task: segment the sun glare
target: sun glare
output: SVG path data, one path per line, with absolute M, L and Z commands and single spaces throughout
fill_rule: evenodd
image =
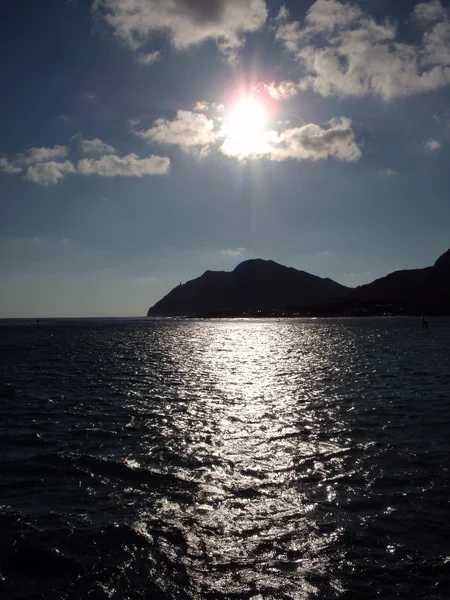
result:
M 231 132 L 243 136 L 251 136 L 260 132 L 264 129 L 266 118 L 266 113 L 264 107 L 258 102 L 251 98 L 243 98 L 232 109 L 229 116 L 229 123 Z
M 267 119 L 267 114 L 264 106 L 259 102 L 250 97 L 244 97 L 238 101 L 230 111 L 224 127 L 225 145 L 230 153 L 246 156 L 253 153 L 257 153 L 261 150 L 262 142 L 262 134 L 266 125 Z

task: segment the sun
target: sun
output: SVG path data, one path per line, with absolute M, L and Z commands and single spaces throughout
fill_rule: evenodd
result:
M 224 143 L 228 151 L 227 153 L 245 156 L 252 154 L 257 154 L 260 150 L 262 142 L 262 137 L 267 121 L 267 113 L 263 104 L 251 97 L 243 97 L 230 109 L 224 125 L 223 132 L 225 139 Z
M 244 137 L 250 137 L 261 132 L 266 124 L 266 112 L 262 104 L 250 97 L 246 97 L 241 99 L 231 110 L 228 119 L 230 131 L 233 135 Z

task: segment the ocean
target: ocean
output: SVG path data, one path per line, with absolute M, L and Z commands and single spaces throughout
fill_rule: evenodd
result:
M 173 320 L 121 319 L 41 320 L 39 331 L 34 320 L 0 321 L 0 596 L 2 600 L 175 599 L 343 599 L 347 600 L 394 599 L 447 600 L 450 596 L 450 319 L 429 319 L 429 329 L 421 330 L 420 318 L 382 318 L 373 319 Z

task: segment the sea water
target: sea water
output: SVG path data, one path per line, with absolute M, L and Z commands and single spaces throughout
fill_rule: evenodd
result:
M 4 321 L 0 323 L 0 590 L 1 599 L 161 599 L 450 599 L 450 481 L 450 319 L 429 319 L 430 329 L 421 330 L 420 319 L 383 318 L 375 319 L 171 320 L 40 320 L 39 329 L 34 321 Z

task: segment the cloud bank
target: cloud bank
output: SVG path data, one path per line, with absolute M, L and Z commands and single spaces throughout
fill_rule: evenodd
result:
M 94 11 L 101 16 L 113 30 L 116 36 L 128 45 L 131 49 L 136 50 L 147 42 L 155 35 L 165 34 L 176 49 L 184 49 L 192 45 L 200 44 L 209 39 L 215 40 L 220 51 L 231 56 L 243 45 L 246 33 L 257 31 L 263 26 L 267 18 L 267 9 L 265 0 L 94 0 L 93 7 Z
M 412 44 L 400 41 L 396 24 L 387 19 L 379 23 L 359 6 L 334 0 L 316 0 L 309 10 L 303 25 L 296 21 L 290 21 L 288 12 L 284 7 L 276 20 L 276 39 L 283 43 L 286 49 L 295 55 L 304 69 L 305 75 L 297 84 L 298 89 L 311 89 L 323 96 L 355 96 L 360 97 L 370 94 L 376 95 L 387 101 L 414 94 L 436 90 L 450 83 L 450 11 L 438 0 L 418 3 L 411 17 L 420 33 L 420 43 Z
M 33 183 L 46 186 L 56 184 L 64 179 L 67 174 L 88 176 L 93 175 L 104 177 L 138 177 L 160 175 L 166 175 L 170 169 L 170 160 L 166 157 L 162 157 L 151 155 L 145 158 L 140 158 L 135 154 L 129 154 L 123 157 L 119 157 L 115 155 L 104 155 L 97 159 L 87 158 L 79 160 L 76 165 L 69 161 L 61 162 L 50 161 L 41 163 L 28 167 L 25 179 Z
M 140 177 L 148 175 L 163 175 L 168 173 L 170 166 L 170 161 L 168 158 L 151 155 L 146 158 L 140 158 L 135 154 L 129 154 L 123 157 L 119 157 L 114 155 L 105 155 L 98 159 L 83 159 L 78 162 L 77 168 L 77 172 L 83 175 L 98 175 L 104 177 L 112 177 L 116 176 L 129 177 Z
M 270 149 L 269 156 L 271 160 L 279 161 L 287 159 L 302 160 L 320 160 L 331 158 L 349 162 L 358 160 L 362 154 L 356 140 L 350 119 L 344 118 L 330 120 L 329 127 L 325 129 L 315 124 L 308 124 L 302 127 L 289 129 L 277 134 L 268 136 L 268 144 Z
M 64 145 L 56 145 L 52 147 L 33 147 L 11 158 L 4 156 L 0 156 L 0 172 L 12 175 L 21 173 L 26 169 L 24 179 L 33 183 L 46 186 L 60 183 L 68 174 L 75 175 L 95 175 L 103 177 L 138 177 L 158 175 L 164 175 L 169 172 L 171 164 L 169 158 L 153 155 L 142 158 L 133 153 L 120 157 L 114 147 L 104 142 L 99 138 L 83 139 L 80 133 L 70 138 L 78 140 L 82 154 L 101 154 L 99 158 L 82 158 L 76 163 L 70 160 L 56 160 L 67 158 L 70 149 Z
M 171 120 L 165 119 L 159 119 L 154 122 L 153 127 L 146 130 L 137 131 L 136 135 L 141 138 L 161 144 L 177 145 L 183 148 L 188 149 L 193 147 L 206 146 L 214 142 L 216 137 L 214 130 L 214 121 L 210 119 L 204 114 L 182 110 L 178 110 L 175 119 Z
M 242 159 L 265 157 L 272 161 L 295 160 L 299 161 L 308 160 L 316 161 L 331 158 L 348 162 L 356 161 L 363 155 L 357 143 L 350 119 L 343 117 L 333 119 L 328 123 L 327 129 L 313 123 L 299 127 L 287 129 L 280 132 L 270 131 L 262 133 L 259 139 L 250 153 L 243 152 L 239 144 L 234 144 L 232 140 L 225 140 L 220 149 L 224 154 Z
M 280 131 L 263 131 L 248 141 L 234 138 L 233 132 L 229 134 L 226 119 L 208 118 L 205 114 L 182 110 L 178 110 L 174 119 L 157 119 L 151 128 L 133 132 L 137 136 L 153 143 L 168 145 L 175 145 L 187 151 L 196 151 L 201 158 L 216 149 L 226 156 L 240 159 L 265 157 L 271 160 L 280 161 L 289 159 L 300 160 L 318 160 L 330 158 L 346 161 L 357 161 L 362 155 L 353 130 L 351 120 L 344 117 L 332 119 L 325 128 L 313 123 Z M 208 108 L 208 103 L 198 102 L 195 109 Z M 291 95 L 290 87 L 286 84 L 286 90 L 286 95 Z

